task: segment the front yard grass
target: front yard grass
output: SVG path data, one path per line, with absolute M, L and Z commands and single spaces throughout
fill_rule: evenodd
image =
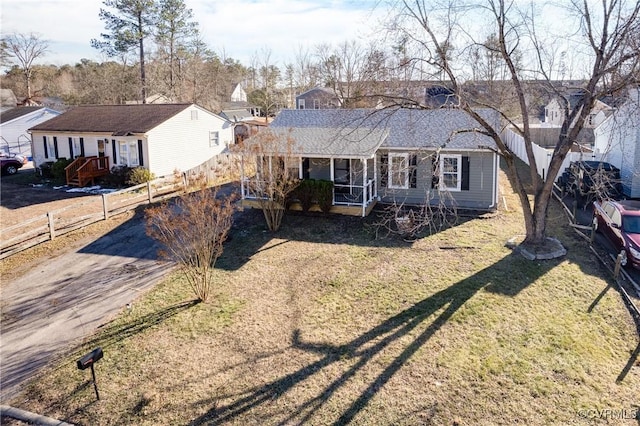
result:
M 618 293 L 611 288 L 598 298 L 610 283 L 583 241 L 567 226 L 563 211 L 555 203 L 550 212 L 550 235 L 558 237 L 569 251 L 565 259 L 531 263 L 504 246 L 508 239 L 523 232 L 521 212 L 502 175 L 504 200 L 508 208 L 481 218 L 461 218 L 459 225 L 409 243 L 396 239 L 375 240 L 373 230 L 359 218 L 289 215 L 277 234 L 267 232 L 259 211 L 245 211 L 216 267 L 217 289 L 209 304 L 195 304 L 184 279 L 172 275 L 32 383 L 11 405 L 75 423 L 88 425 L 227 424 L 342 424 L 383 425 L 589 424 L 612 421 L 595 410 L 624 410 L 627 424 L 637 424 L 630 417 L 640 410 L 640 368 L 637 364 L 638 333 Z M 95 366 L 101 401 L 96 401 L 87 371 L 76 370 L 75 360 L 98 345 L 104 349 L 104 359 Z

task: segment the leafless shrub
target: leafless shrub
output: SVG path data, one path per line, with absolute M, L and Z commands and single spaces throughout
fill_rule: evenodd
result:
M 385 208 L 379 218 L 374 224 L 376 231 L 376 236 L 388 236 L 393 234 L 401 236 L 404 240 L 412 240 L 422 233 L 434 233 L 454 225 L 457 221 L 457 210 L 454 199 L 449 192 L 440 190 L 428 193 L 424 204 L 417 206 L 408 206 L 401 202 L 395 202 Z
M 280 228 L 289 198 L 299 183 L 299 159 L 294 152 L 295 142 L 291 135 L 272 131 L 263 130 L 243 142 L 242 146 L 238 147 L 242 154 L 244 167 L 255 170 L 254 176 L 244 182 L 246 194 L 256 200 L 263 212 L 269 230 L 276 231 Z
M 177 262 L 181 270 L 191 286 L 197 298 L 205 303 L 212 292 L 213 285 L 212 272 L 216 261 L 223 252 L 223 243 L 227 238 L 232 222 L 235 206 L 236 194 L 225 196 L 218 196 L 218 187 L 208 188 L 202 184 L 199 189 L 189 193 L 171 203 L 165 202 L 158 206 L 146 210 L 145 214 L 147 235 L 158 241 L 163 247 L 159 254 L 163 258 Z

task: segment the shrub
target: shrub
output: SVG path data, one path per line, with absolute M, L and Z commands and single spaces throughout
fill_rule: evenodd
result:
M 118 187 L 124 187 L 130 170 L 130 168 L 126 166 L 113 166 L 109 174 L 104 177 L 104 181 L 106 185 Z
M 74 161 L 72 159 L 61 158 L 51 165 L 51 171 L 52 177 L 56 180 L 62 181 L 66 181 L 66 175 L 65 168 Z
M 155 175 L 147 169 L 143 167 L 136 167 L 129 170 L 126 176 L 126 184 L 133 186 L 148 182 L 155 179 Z
M 39 171 L 42 178 L 53 178 L 52 167 L 54 163 L 53 161 L 43 162 L 39 167 Z
M 332 207 L 333 203 L 333 189 L 334 185 L 333 182 L 325 180 L 317 180 L 315 184 L 315 197 L 318 203 L 321 210 L 325 213 L 329 213 Z
M 295 191 L 295 196 L 299 201 L 304 212 L 308 212 L 313 202 L 315 189 L 315 180 L 311 179 L 306 179 L 301 181 Z

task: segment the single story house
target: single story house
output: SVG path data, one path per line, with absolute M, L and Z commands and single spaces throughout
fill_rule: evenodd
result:
M 462 110 L 441 108 L 433 110 L 400 108 L 381 109 L 352 109 L 282 110 L 269 127 L 282 140 L 293 140 L 292 156 L 296 158 L 299 179 L 327 179 L 334 184 L 333 204 L 335 212 L 366 216 L 377 202 L 410 205 L 434 204 L 443 202 L 461 209 L 492 210 L 497 207 L 499 162 L 495 144 L 492 139 L 479 131 L 480 125 Z M 498 129 L 499 118 L 495 112 L 487 109 L 478 112 Z M 246 205 L 252 205 L 251 183 L 243 180 L 242 194 Z M 273 156 L 283 156 L 281 147 L 274 150 Z M 264 161 L 256 161 L 258 172 Z
M 46 107 L 38 106 L 29 106 L 27 107 L 16 107 L 0 112 L 0 132 L 1 138 L 0 151 L 9 154 L 17 154 L 31 159 L 32 155 L 31 148 L 31 137 L 27 130 L 32 127 L 48 120 L 61 114 L 61 112 Z
M 45 162 L 55 161 L 61 158 L 76 159 L 78 169 L 87 171 L 84 179 L 77 180 L 75 175 L 68 183 L 83 186 L 96 175 L 107 174 L 113 166 L 144 167 L 158 177 L 170 175 L 176 170 L 186 171 L 197 166 L 219 154 L 233 141 L 233 123 L 195 104 L 134 104 L 130 105 L 96 105 L 76 107 L 59 116 L 31 128 L 33 147 L 34 166 L 38 167 Z
M 296 96 L 296 109 L 331 109 L 340 108 L 341 102 L 338 96 L 331 89 L 322 87 L 315 87 Z

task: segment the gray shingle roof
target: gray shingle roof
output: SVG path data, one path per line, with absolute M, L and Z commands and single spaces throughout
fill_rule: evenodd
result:
M 364 138 L 369 134 L 375 134 L 377 138 L 386 135 L 379 147 L 393 149 L 433 149 L 441 147 L 448 149 L 478 149 L 482 147 L 490 147 L 495 148 L 495 144 L 491 138 L 474 130 L 480 130 L 481 126 L 464 111 L 453 109 L 441 109 L 429 110 L 398 108 L 380 110 L 366 109 L 307 110 L 283 110 L 271 124 L 271 128 L 294 129 L 300 145 L 329 143 L 327 138 L 322 139 L 322 132 L 339 131 L 338 135 L 350 134 L 352 138 L 332 138 L 331 145 L 323 148 L 314 147 L 315 151 L 348 152 L 355 152 L 361 148 L 357 146 L 355 136 Z M 478 111 L 481 116 L 492 124 L 498 132 L 499 116 L 494 110 L 484 109 Z M 359 132 L 352 132 L 357 127 Z
M 285 140 L 289 135 L 294 141 L 291 149 L 297 154 L 307 157 L 313 157 L 326 158 L 334 156 L 345 158 L 372 158 L 379 147 L 388 135 L 388 129 L 348 128 L 306 127 L 302 128 L 273 128 L 274 133 L 282 135 L 281 140 Z
M 79 106 L 30 129 L 34 131 L 61 131 L 110 133 L 116 135 L 137 134 L 147 132 L 190 106 L 192 104 L 138 104 L 134 105 L 101 105 Z

